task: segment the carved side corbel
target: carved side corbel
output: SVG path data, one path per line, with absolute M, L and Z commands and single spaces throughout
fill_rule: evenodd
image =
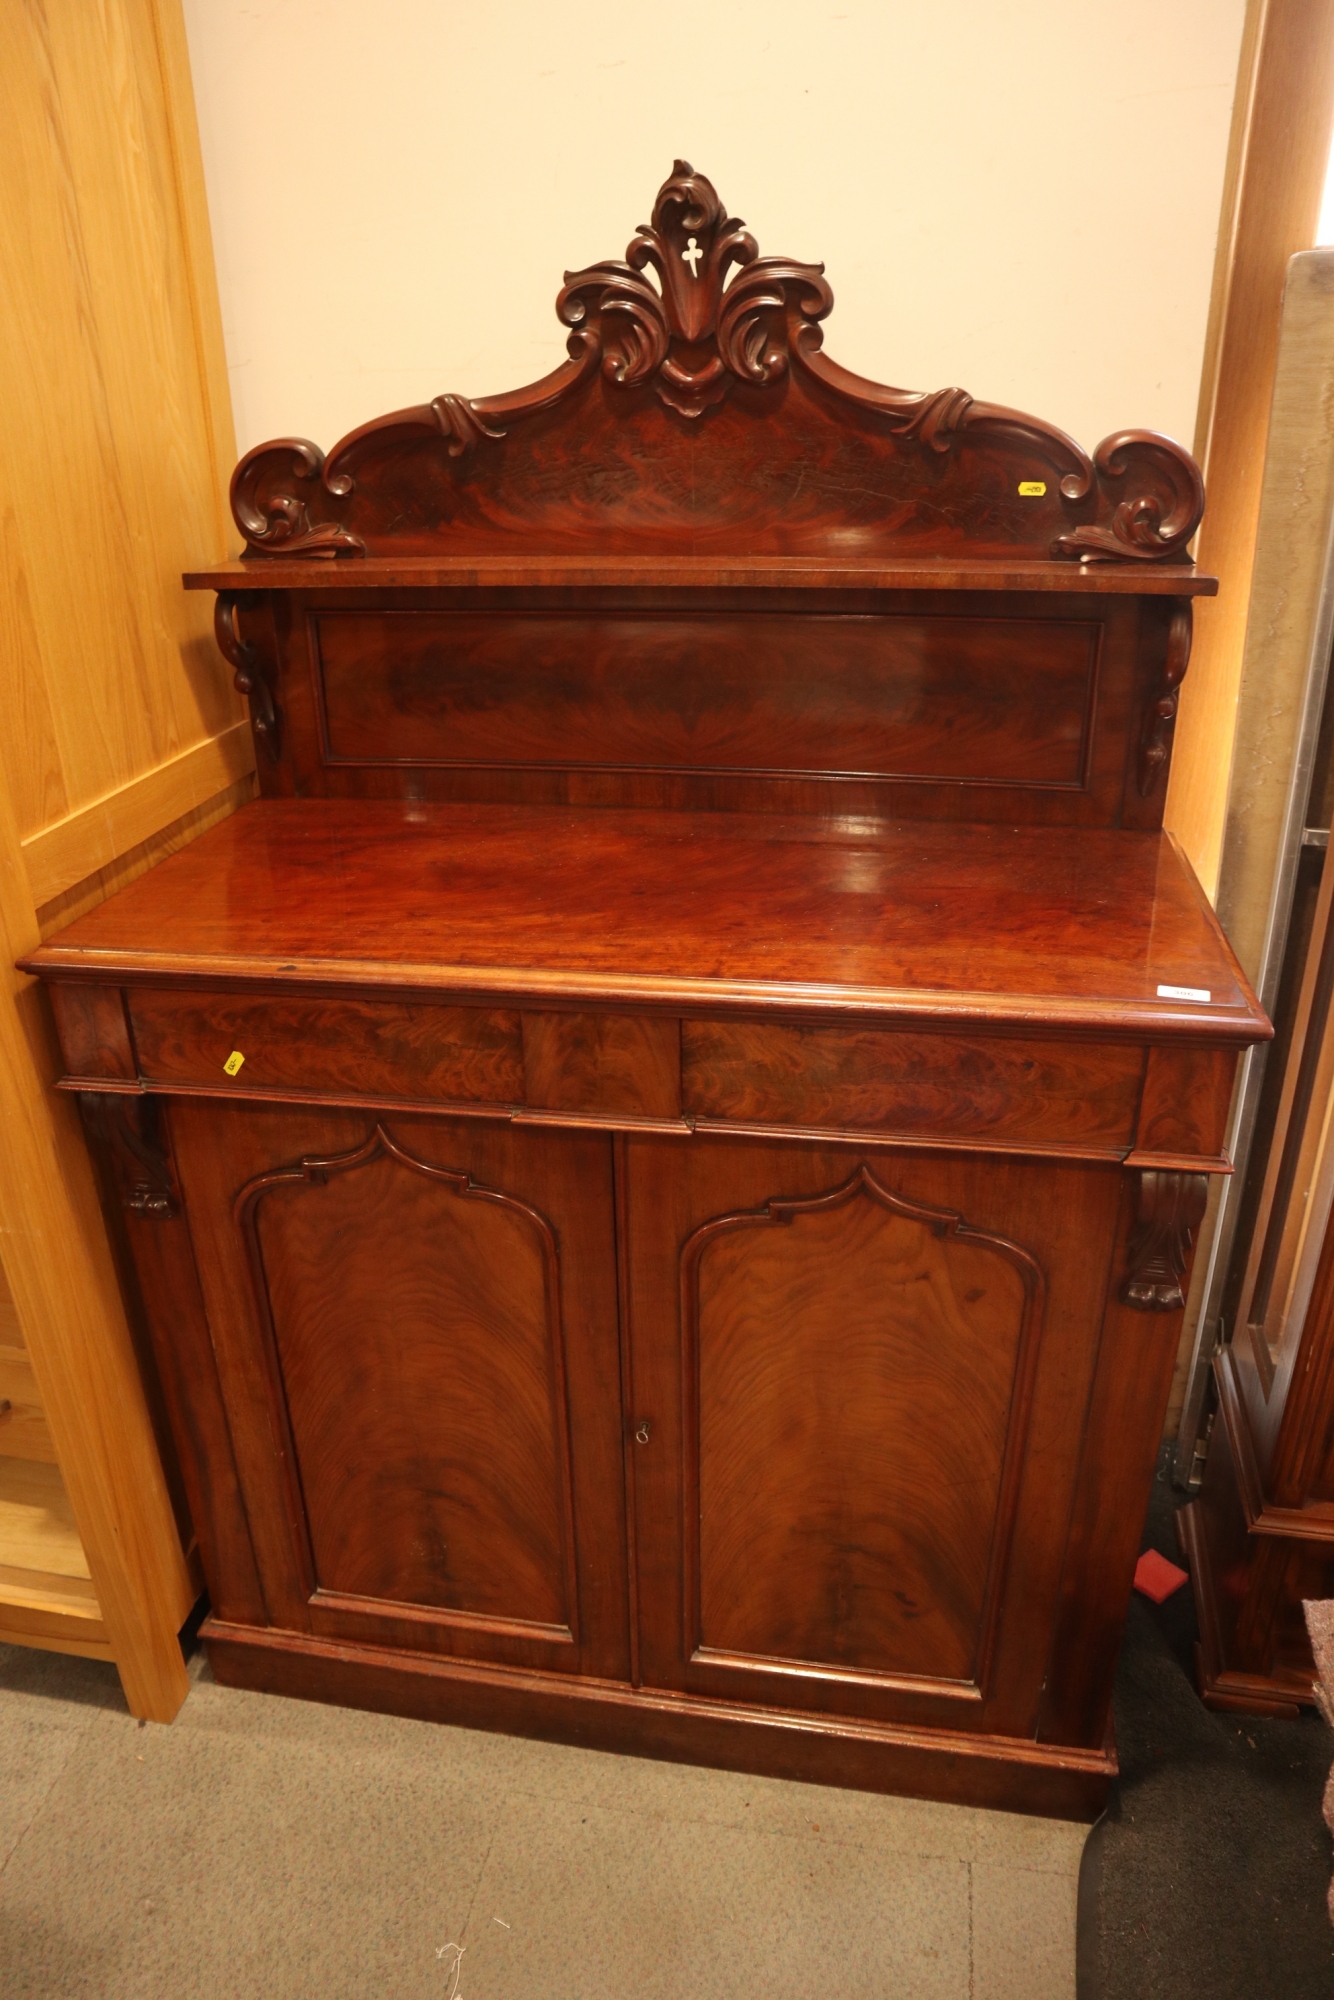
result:
M 240 636 L 238 617 L 242 593 L 223 591 L 217 595 L 215 614 L 215 635 L 218 646 L 235 671 L 234 684 L 236 690 L 249 699 L 252 725 L 257 744 L 273 763 L 278 761 L 280 752 L 280 722 L 271 686 L 259 663 L 255 649 Z
M 109 1152 L 124 1208 L 136 1215 L 161 1219 L 179 1214 L 179 1203 L 160 1128 L 160 1109 L 153 1097 L 88 1091 L 78 1093 L 81 1112 L 90 1137 Z
M 1171 1312 L 1185 1305 L 1181 1282 L 1186 1269 L 1195 1232 L 1204 1215 L 1209 1183 L 1205 1174 L 1167 1170 L 1140 1171 L 1136 1221 L 1129 1240 L 1126 1276 L 1120 1292 L 1121 1303 L 1142 1311 Z
M 1146 711 L 1141 735 L 1138 764 L 1138 788 L 1141 796 L 1148 797 L 1157 785 L 1170 754 L 1180 689 L 1190 659 L 1193 625 L 1192 602 L 1185 598 L 1175 604 L 1170 622 L 1165 662 L 1159 682 Z

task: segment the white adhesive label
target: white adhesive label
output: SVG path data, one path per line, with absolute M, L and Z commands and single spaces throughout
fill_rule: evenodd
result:
M 1156 990 L 1158 997 L 1174 1000 L 1210 1003 L 1212 994 L 1209 990 L 1170 985 L 1159 985 Z

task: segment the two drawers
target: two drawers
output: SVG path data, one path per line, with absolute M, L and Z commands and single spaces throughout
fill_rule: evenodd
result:
M 118 1083 L 219 1095 L 466 1109 L 521 1121 L 879 1136 L 1115 1158 L 1148 1153 L 1161 1164 L 1187 1160 L 1219 1163 L 1233 1052 L 931 1029 L 441 1004 L 397 1000 L 105 987 L 68 983 L 51 989 L 70 1084 Z

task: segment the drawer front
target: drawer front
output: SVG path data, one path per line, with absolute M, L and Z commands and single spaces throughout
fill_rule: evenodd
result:
M 772 1126 L 866 1130 L 897 1134 L 984 1139 L 1116 1151 L 1133 1143 L 1144 1057 L 1139 1047 L 851 1028 L 685 1021 L 682 1027 L 683 1108 L 687 1116 Z
M 523 1102 L 522 1034 L 518 1012 L 496 1009 L 227 994 L 200 994 L 131 989 L 127 1000 L 141 1075 L 147 1080 L 218 1087 L 295 1089 L 369 1097 L 512 1104 Z

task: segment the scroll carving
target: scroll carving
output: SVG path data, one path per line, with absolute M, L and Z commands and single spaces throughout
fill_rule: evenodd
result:
M 166 1150 L 160 1133 L 160 1108 L 153 1098 L 122 1093 L 79 1092 L 79 1104 L 90 1135 L 108 1149 L 115 1165 L 123 1206 L 134 1215 L 161 1219 L 179 1214 L 179 1204 Z
M 1124 430 L 1106 439 L 1091 456 L 1061 431 L 1033 416 L 979 401 L 957 386 L 925 394 L 882 385 L 846 371 L 823 354 L 823 326 L 834 300 L 822 266 L 760 254 L 755 238 L 725 207 L 709 180 L 679 159 L 624 255 L 566 275 L 555 309 L 568 334 L 568 361 L 528 389 L 476 399 L 447 394 L 352 431 L 327 458 L 310 442 L 288 438 L 255 448 L 238 465 L 231 488 L 234 514 L 253 555 L 343 557 L 376 553 L 395 537 L 440 538 L 451 525 L 432 451 L 459 465 L 517 433 L 530 420 L 581 394 L 569 425 L 607 429 L 638 405 L 633 392 L 651 391 L 669 411 L 695 424 L 743 389 L 758 413 L 782 424 L 783 384 L 797 376 L 816 393 L 820 421 L 840 441 L 861 432 L 874 462 L 914 447 L 921 455 L 923 501 L 933 489 L 932 462 L 962 457 L 954 489 L 977 500 L 977 517 L 994 525 L 996 498 L 1028 490 L 1044 500 L 1042 508 L 1006 515 L 1009 546 L 1082 562 L 1180 560 L 1200 520 L 1204 495 L 1198 467 L 1180 445 L 1149 431 Z M 905 519 L 921 536 L 923 517 L 952 552 L 959 548 L 958 508 L 940 506 L 939 494 L 917 514 L 897 499 L 882 532 L 901 536 Z M 585 400 L 595 375 L 607 386 L 600 408 Z M 838 527 L 837 481 L 829 489 L 830 527 Z M 376 492 L 386 478 L 394 485 L 393 505 Z M 605 460 L 615 465 L 618 441 L 607 438 Z M 489 505 L 482 512 L 493 535 L 499 520 Z
M 1128 1244 L 1127 1273 L 1120 1294 L 1122 1303 L 1142 1311 L 1173 1312 L 1185 1305 L 1182 1283 L 1195 1233 L 1204 1214 L 1208 1190 L 1208 1176 L 1190 1172 L 1143 1170 L 1140 1176 L 1136 1221 Z
M 1138 788 L 1141 796 L 1147 797 L 1153 792 L 1168 762 L 1179 700 L 1179 691 L 1189 663 L 1193 626 L 1191 601 L 1186 599 L 1175 604 L 1170 622 L 1165 662 L 1160 681 L 1146 712 L 1141 737 L 1138 767 Z
M 254 648 L 240 636 L 238 617 L 242 595 L 234 592 L 219 592 L 215 609 L 215 636 L 220 649 L 235 671 L 234 682 L 235 689 L 249 700 L 252 725 L 257 744 L 270 760 L 276 763 L 280 754 L 280 723 L 271 687 L 260 665 Z

